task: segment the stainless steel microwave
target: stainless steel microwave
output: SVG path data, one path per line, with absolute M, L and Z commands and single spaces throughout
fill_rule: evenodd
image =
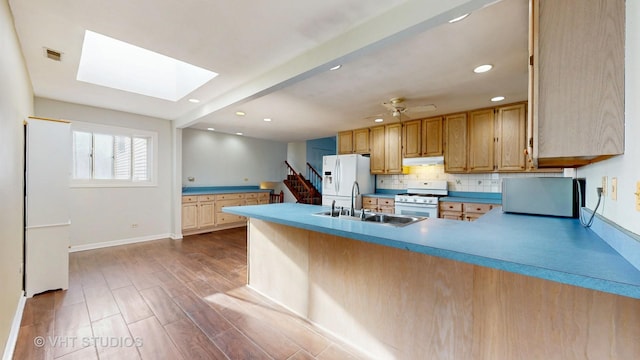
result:
M 584 206 L 585 192 L 585 180 L 565 177 L 529 177 L 525 178 L 504 178 L 502 185 L 502 208 L 504 212 L 577 218 L 579 213 L 580 207 Z

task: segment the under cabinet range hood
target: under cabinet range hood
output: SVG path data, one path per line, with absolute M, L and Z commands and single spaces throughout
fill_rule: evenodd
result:
M 442 156 L 438 156 L 434 157 L 425 157 L 407 158 L 403 158 L 403 166 L 407 166 L 428 165 L 434 165 L 443 164 L 444 162 L 444 157 Z

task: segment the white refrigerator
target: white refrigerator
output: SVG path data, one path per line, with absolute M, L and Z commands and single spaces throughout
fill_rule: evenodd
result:
M 49 290 L 68 289 L 70 211 L 69 206 L 69 184 L 72 153 L 71 148 L 71 133 L 70 122 L 56 121 L 29 118 L 25 126 L 25 183 L 25 292 L 27 297 Z
M 352 188 L 357 195 L 357 190 L 353 186 L 357 180 L 360 194 L 374 193 L 374 176 L 370 174 L 370 158 L 357 154 L 349 154 L 347 155 L 331 155 L 323 157 L 323 161 L 322 174 L 323 178 L 322 191 L 322 205 L 326 205 L 330 206 L 335 199 L 335 206 L 341 207 L 350 208 Z M 358 209 L 362 208 L 360 195 L 355 198 L 355 208 Z

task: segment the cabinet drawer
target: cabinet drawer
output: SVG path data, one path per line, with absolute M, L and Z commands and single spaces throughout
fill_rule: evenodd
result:
M 395 206 L 395 200 L 393 199 L 383 198 L 379 198 L 378 201 L 378 205 L 387 207 L 390 206 L 392 207 Z
M 219 200 L 215 202 L 215 212 L 217 213 L 221 213 L 223 208 L 225 207 L 234 206 L 240 206 L 244 205 L 244 200 L 232 199 L 230 200 Z
M 244 196 L 245 194 L 245 199 L 257 199 L 259 194 L 260 193 L 245 193 Z
M 245 194 L 243 193 L 230 193 L 226 194 L 219 194 L 215 196 L 215 200 L 226 200 L 239 199 L 243 199 L 245 198 Z
M 245 205 L 257 205 L 258 203 L 258 199 L 256 198 L 252 198 L 250 199 L 246 199 L 245 201 Z
M 368 205 L 377 205 L 378 203 L 378 199 L 374 197 L 363 197 L 362 199 L 363 207 L 365 207 Z
M 215 197 L 214 195 L 201 195 L 199 196 L 198 197 L 198 201 L 212 201 L 216 198 Z
M 265 192 L 258 193 L 258 197 L 257 195 L 258 200 L 266 200 L 268 203 L 269 197 L 269 193 Z
M 217 214 L 216 215 L 216 225 L 220 225 L 225 224 L 239 222 L 245 221 L 245 217 L 233 214 L 219 213 Z
M 452 202 L 443 202 L 441 203 L 440 204 L 440 211 L 444 212 L 448 211 L 457 212 L 462 212 L 462 203 Z
M 182 196 L 182 203 L 188 203 L 197 202 L 198 197 L 196 196 Z
M 491 204 L 464 203 L 464 212 L 467 213 L 477 213 L 482 214 L 487 212 L 492 209 Z

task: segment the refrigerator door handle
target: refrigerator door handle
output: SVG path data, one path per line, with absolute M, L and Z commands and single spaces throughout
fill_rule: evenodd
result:
M 340 171 L 341 165 L 339 156 L 336 160 L 335 176 L 336 180 L 335 184 L 336 194 L 339 194 L 340 190 L 340 180 L 341 182 L 340 175 Z

